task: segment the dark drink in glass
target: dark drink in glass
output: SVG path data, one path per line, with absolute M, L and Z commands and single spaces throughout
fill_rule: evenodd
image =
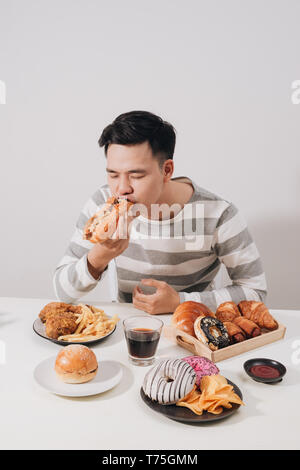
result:
M 126 336 L 129 354 L 134 357 L 143 358 L 147 358 L 151 357 L 155 355 L 156 350 L 160 337 L 159 332 L 151 329 L 141 328 L 137 328 L 135 329 L 129 330 L 126 332 Z
M 135 365 L 149 365 L 153 363 L 155 359 L 155 355 L 159 341 L 163 322 L 156 318 L 141 316 L 131 317 L 123 321 L 125 336 L 127 343 L 129 358 Z

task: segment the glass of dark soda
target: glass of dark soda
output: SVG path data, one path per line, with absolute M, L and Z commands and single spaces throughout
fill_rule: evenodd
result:
M 152 364 L 155 360 L 155 356 L 163 325 L 162 320 L 150 316 L 141 315 L 137 316 L 133 316 L 126 319 L 123 322 L 124 331 L 128 349 L 129 359 L 133 364 L 141 366 L 147 366 Z

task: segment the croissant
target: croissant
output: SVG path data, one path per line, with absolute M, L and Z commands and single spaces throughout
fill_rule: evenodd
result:
M 214 313 L 204 304 L 199 302 L 190 301 L 186 301 L 178 305 L 172 316 L 171 323 L 177 328 L 192 336 L 196 337 L 194 329 L 194 323 L 197 317 L 201 315 L 215 317 Z
M 240 327 L 246 334 L 247 338 L 252 338 L 261 335 L 261 331 L 258 325 L 256 324 L 252 321 L 244 317 L 240 316 L 241 317 L 236 317 L 233 321 L 236 325 Z
M 230 342 L 234 344 L 235 343 L 241 342 L 245 340 L 246 340 L 246 335 L 245 333 L 239 326 L 232 322 L 229 322 L 225 321 L 224 324 L 225 328 L 226 327 L 230 340 Z
M 223 322 L 225 321 L 232 322 L 232 320 L 236 317 L 241 315 L 239 310 L 237 306 L 234 302 L 230 301 L 228 301 L 219 305 L 217 309 L 216 314 L 217 319 L 218 319 Z
M 274 330 L 278 328 L 278 324 L 276 320 L 272 316 L 264 303 L 255 301 L 241 301 L 238 305 L 239 309 L 244 317 L 252 321 L 257 324 L 260 328 L 264 328 L 268 330 Z

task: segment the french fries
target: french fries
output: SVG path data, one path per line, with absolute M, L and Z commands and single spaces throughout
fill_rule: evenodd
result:
M 105 336 L 112 331 L 119 320 L 116 314 L 110 319 L 104 312 L 104 311 L 93 306 L 88 306 L 83 304 L 79 304 L 81 310 L 81 314 L 76 314 L 77 318 L 76 322 L 78 326 L 77 327 L 76 331 L 72 334 L 60 336 L 58 339 L 59 340 L 70 342 L 80 342 L 98 339 Z

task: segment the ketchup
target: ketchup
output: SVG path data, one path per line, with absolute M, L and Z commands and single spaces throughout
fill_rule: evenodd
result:
M 274 367 L 266 365 L 257 365 L 250 368 L 250 372 L 254 375 L 261 378 L 275 378 L 280 376 L 280 374 L 279 370 Z

